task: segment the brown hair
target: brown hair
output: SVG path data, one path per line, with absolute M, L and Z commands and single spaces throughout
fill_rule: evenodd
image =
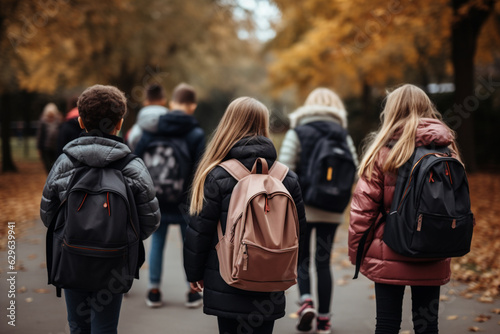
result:
M 175 102 L 179 104 L 196 104 L 197 102 L 196 97 L 196 93 L 194 89 L 192 86 L 185 83 L 181 83 L 175 87 L 173 92 L 172 95 L 172 101 Z
M 157 84 L 152 84 L 147 87 L 146 92 L 146 97 L 147 101 L 152 102 L 160 101 L 166 98 L 165 91 L 163 87 L 161 85 Z
M 100 131 L 109 134 L 124 116 L 127 109 L 127 101 L 124 93 L 114 86 L 95 85 L 86 89 L 80 96 L 78 100 L 78 106 L 79 114 L 87 131 Z
M 256 99 L 248 97 L 240 97 L 232 102 L 226 110 L 211 139 L 195 173 L 192 189 L 190 212 L 193 216 L 200 212 L 202 208 L 204 199 L 204 185 L 206 178 L 210 171 L 218 165 L 224 159 L 236 142 L 246 137 L 253 136 L 262 136 L 269 137 L 269 112 L 266 106 Z

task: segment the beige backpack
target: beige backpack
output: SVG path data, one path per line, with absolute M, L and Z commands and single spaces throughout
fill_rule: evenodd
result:
M 282 182 L 288 172 L 288 167 L 276 161 L 269 171 L 266 159 L 258 158 L 250 172 L 237 159 L 232 159 L 219 164 L 238 181 L 232 192 L 228 213 L 225 234 L 223 236 L 221 223 L 217 224 L 219 241 L 216 247 L 220 266 L 220 273 L 225 282 L 234 287 L 245 290 L 266 292 L 275 291 L 283 291 L 296 284 L 297 270 L 299 224 L 296 207 L 293 199 Z M 262 169 L 262 173 L 257 175 L 257 166 L 260 162 Z

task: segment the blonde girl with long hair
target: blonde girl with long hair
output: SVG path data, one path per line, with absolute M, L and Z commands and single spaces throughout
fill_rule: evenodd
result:
M 360 164 L 359 173 L 359 181 L 354 192 L 351 204 L 349 234 L 349 257 L 354 265 L 356 261 L 356 254 L 361 236 L 371 226 L 377 226 L 361 266 L 361 273 L 371 280 L 375 282 L 377 323 L 375 333 L 383 334 L 399 333 L 402 314 L 402 303 L 405 286 L 411 286 L 412 297 L 413 320 L 415 333 L 438 333 L 438 319 L 440 286 L 446 284 L 450 279 L 450 259 L 431 260 L 408 258 L 394 252 L 382 241 L 385 223 L 376 224 L 381 217 L 383 212 L 388 213 L 394 194 L 398 169 L 411 157 L 415 147 L 431 145 L 450 147 L 456 157 L 457 151 L 454 132 L 441 120 L 441 116 L 423 90 L 413 85 L 405 84 L 388 94 L 385 106 L 380 116 L 381 122 L 379 130 L 368 137 L 366 152 Z
M 316 206 L 312 203 L 307 203 L 305 207 L 307 220 L 306 231 L 304 238 L 304 251 L 300 253 L 298 263 L 299 308 L 296 314 L 298 319 L 296 327 L 298 331 L 307 332 L 311 330 L 316 319 L 316 332 L 326 334 L 331 332 L 331 301 L 334 289 L 334 282 L 330 264 L 330 260 L 337 228 L 344 220 L 344 213 L 327 211 Z M 312 154 L 322 137 L 333 137 L 338 138 L 339 145 L 343 145 L 350 153 L 356 167 L 358 163 L 356 150 L 353 142 L 347 131 L 347 112 L 341 98 L 332 90 L 324 87 L 320 87 L 313 90 L 306 99 L 304 105 L 299 108 L 289 115 L 290 121 L 290 129 L 286 134 L 280 149 L 279 161 L 288 166 L 291 170 L 296 171 L 303 186 L 302 191 L 307 192 L 307 180 L 311 178 L 307 173 L 313 158 Z M 310 265 L 314 261 L 316 281 L 317 309 L 314 300 L 311 285 Z M 349 175 L 345 173 L 340 178 L 349 179 Z M 313 247 L 313 252 L 309 251 L 311 242 Z
M 215 247 L 218 241 L 217 232 L 217 223 L 221 222 L 223 232 L 225 228 L 230 198 L 237 181 L 218 164 L 227 159 L 237 159 L 250 170 L 257 158 L 265 158 L 270 168 L 275 161 L 277 156 L 273 143 L 269 138 L 269 111 L 261 102 L 249 97 L 242 97 L 233 101 L 226 110 L 197 168 L 192 186 L 190 213 L 194 216 L 188 225 L 184 246 L 184 265 L 186 274 L 193 290 L 203 292 L 205 314 L 217 316 L 220 333 L 257 333 L 261 334 L 272 333 L 275 320 L 285 315 L 285 296 L 283 291 L 269 293 L 244 291 L 227 285 L 221 276 Z M 295 200 L 302 232 L 305 225 L 305 216 L 299 184 L 296 175 L 290 171 L 282 182 Z

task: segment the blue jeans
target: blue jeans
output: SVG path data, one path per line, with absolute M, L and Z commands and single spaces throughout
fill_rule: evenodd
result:
M 121 305 L 123 294 L 112 294 L 105 289 L 94 292 L 72 289 L 64 289 L 67 309 L 69 327 L 72 334 L 116 334 L 118 324 Z
M 159 288 L 161 281 L 163 258 L 169 223 L 178 223 L 180 226 L 182 240 L 184 240 L 187 223 L 181 218 L 177 216 L 169 215 L 162 212 L 160 225 L 158 229 L 153 233 L 150 253 L 149 266 L 149 276 L 150 284 Z

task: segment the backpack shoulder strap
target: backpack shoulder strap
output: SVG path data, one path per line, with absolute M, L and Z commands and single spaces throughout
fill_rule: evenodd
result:
M 250 175 L 250 172 L 239 160 L 235 159 L 231 159 L 223 162 L 218 165 L 222 167 L 223 168 L 232 176 L 238 181 L 247 176 Z
M 128 155 L 107 165 L 108 168 L 112 168 L 118 170 L 122 170 L 133 160 L 138 157 L 138 156 L 132 153 L 129 153 Z
M 283 181 L 288 173 L 289 169 L 287 166 L 277 161 L 275 161 L 269 171 L 269 175 L 273 176 L 273 177 L 278 179 L 283 182 Z

